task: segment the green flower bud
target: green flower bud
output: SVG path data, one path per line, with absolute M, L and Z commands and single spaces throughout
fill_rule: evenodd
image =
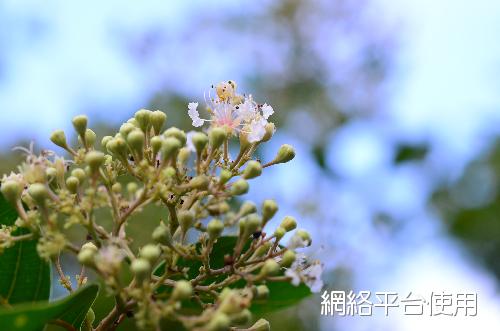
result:
M 295 233 L 295 235 L 299 237 L 305 242 L 306 242 L 307 246 L 310 246 L 312 242 L 311 236 L 310 235 L 307 231 L 302 229 L 298 229 Z
M 252 179 L 257 177 L 261 175 L 262 173 L 262 165 L 257 161 L 252 160 L 248 162 L 246 168 L 244 169 L 242 177 L 246 179 Z
M 1 191 L 6 200 L 10 202 L 11 204 L 15 205 L 21 197 L 22 191 L 23 190 L 22 186 L 18 181 L 12 180 L 8 180 L 4 182 L 3 182 L 1 186 Z
M 56 130 L 51 134 L 50 139 L 54 144 L 62 148 L 67 149 L 68 149 L 67 141 L 66 138 L 65 134 L 63 130 Z
M 260 273 L 264 276 L 273 276 L 279 273 L 280 269 L 280 267 L 278 263 L 273 259 L 269 259 L 265 261 Z
M 129 182 L 127 185 L 127 191 L 129 195 L 133 195 L 138 191 L 139 187 L 137 183 L 135 182 Z
M 202 190 L 206 190 L 208 187 L 210 182 L 208 177 L 204 175 L 200 175 L 195 177 L 190 180 L 189 184 L 188 184 L 190 188 L 195 189 Z
M 142 109 L 136 112 L 134 117 L 138 124 L 140 129 L 144 132 L 146 133 L 151 123 L 151 117 L 152 113 L 150 110 Z
M 241 206 L 239 211 L 239 215 L 242 216 L 242 217 L 252 213 L 255 213 L 257 209 L 255 204 L 253 202 L 249 201 L 245 201 Z
M 291 145 L 285 144 L 280 147 L 280 148 L 276 157 L 272 162 L 275 164 L 281 163 L 285 163 L 291 161 L 295 156 L 295 151 L 294 149 Z
M 167 115 L 161 111 L 159 110 L 158 110 L 151 113 L 151 123 L 153 127 L 155 134 L 159 134 L 161 130 L 167 119 Z
M 181 144 L 181 146 L 184 146 L 186 144 L 187 138 L 185 132 L 175 127 L 171 127 L 164 132 L 163 135 L 168 138 L 168 137 L 172 137 L 177 139 Z
M 207 227 L 207 231 L 211 240 L 214 240 L 218 238 L 222 233 L 224 229 L 224 225 L 223 222 L 217 219 L 213 219 L 208 223 Z
M 177 214 L 178 221 L 181 228 L 184 233 L 186 233 L 193 224 L 195 217 L 195 216 L 194 212 L 187 210 L 180 210 Z
M 265 285 L 260 285 L 256 287 L 256 299 L 260 300 L 264 300 L 269 298 L 269 294 L 270 294 L 269 288 Z
M 107 143 L 106 147 L 109 152 L 124 159 L 126 159 L 127 155 L 127 147 L 126 143 L 124 139 L 120 137 L 115 137 Z
M 204 149 L 208 143 L 208 139 L 207 135 L 201 132 L 198 132 L 194 133 L 191 139 L 194 146 L 197 152 L 197 153 L 201 154 Z
M 231 315 L 231 320 L 232 324 L 239 325 L 244 325 L 248 323 L 251 320 L 252 316 L 251 312 L 247 309 L 245 309 L 239 313 L 232 316 Z
M 233 174 L 230 170 L 222 169 L 219 178 L 219 183 L 223 185 L 227 183 L 233 176 Z
M 73 118 L 72 123 L 74 127 L 76 132 L 82 137 L 84 137 L 87 128 L 88 120 L 87 116 L 83 115 L 78 115 Z
M 104 136 L 101 141 L 101 145 L 102 149 L 106 150 L 107 148 L 107 143 L 113 139 L 113 137 L 111 136 Z
M 83 169 L 79 168 L 72 169 L 71 176 L 76 177 L 79 181 L 79 183 L 83 183 L 87 177 L 85 172 Z
M 150 142 L 152 150 L 155 155 L 159 152 L 162 146 L 162 138 L 158 136 L 153 136 L 155 137 L 152 137 Z
M 255 214 L 251 214 L 247 216 L 247 218 L 245 226 L 245 230 L 248 235 L 255 233 L 261 227 L 262 221 L 259 215 Z
M 133 260 L 130 266 L 131 270 L 139 282 L 140 282 L 148 278 L 150 274 L 151 270 L 151 265 L 149 261 L 143 258 L 140 258 Z
M 233 195 L 242 195 L 248 192 L 249 188 L 249 185 L 247 181 L 243 179 L 240 179 L 235 182 L 232 185 L 230 189 L 230 193 Z
M 208 322 L 207 329 L 209 331 L 225 331 L 229 330 L 230 323 L 231 323 L 230 319 L 226 314 L 218 312 L 213 317 L 209 323 Z
M 248 134 L 242 131 L 242 132 L 239 133 L 240 151 L 240 153 L 244 153 L 249 147 L 250 149 L 251 144 L 248 139 Z M 248 129 L 248 130 L 250 129 L 246 127 L 243 129 Z
M 189 149 L 185 147 L 184 147 L 179 150 L 178 158 L 178 162 L 182 165 L 186 165 L 186 164 L 189 159 L 191 153 Z
M 176 171 L 173 167 L 169 166 L 170 167 L 166 167 L 162 172 L 162 175 L 166 178 L 171 178 L 176 175 Z
M 112 185 L 112 189 L 113 193 L 118 194 L 120 194 L 121 193 L 123 188 L 121 184 L 120 183 L 116 183 Z
M 127 123 L 132 124 L 134 127 L 139 128 L 140 128 L 139 124 L 135 118 L 131 118 L 127 120 Z
M 57 176 L 57 172 L 56 168 L 52 167 L 48 167 L 45 172 L 47 179 L 49 182 L 56 178 Z
M 176 300 L 185 300 L 190 298 L 192 294 L 193 291 L 192 286 L 190 282 L 185 280 L 180 280 L 176 282 L 176 283 L 172 293 L 172 297 Z
M 145 135 L 141 130 L 135 129 L 129 133 L 127 137 L 127 141 L 133 153 L 141 158 L 142 158 L 144 147 L 145 139 Z
M 266 132 L 264 136 L 261 141 L 262 142 L 266 142 L 270 140 L 276 131 L 275 124 L 271 122 L 270 122 L 266 124 L 265 128 Z
M 270 324 L 267 320 L 263 319 L 259 319 L 254 325 L 250 327 L 250 330 L 255 331 L 270 331 Z
M 266 200 L 263 202 L 262 209 L 262 214 L 264 222 L 266 222 L 272 218 L 276 214 L 278 210 L 278 206 L 276 202 L 273 200 Z
M 85 157 L 85 163 L 87 163 L 93 173 L 97 172 L 99 168 L 104 162 L 104 155 L 102 152 L 96 151 L 90 151 Z
M 297 224 L 296 219 L 290 216 L 286 216 L 282 221 L 280 225 L 280 226 L 288 232 L 291 231 L 296 228 Z
M 286 230 L 280 226 L 280 227 L 277 228 L 274 233 L 274 236 L 279 240 L 286 234 Z
M 143 247 L 140 251 L 140 252 L 139 256 L 147 260 L 152 264 L 153 264 L 157 261 L 161 254 L 161 250 L 160 249 L 157 245 L 149 244 Z
M 94 265 L 95 261 L 95 257 L 97 253 L 97 250 L 89 249 L 84 249 L 82 248 L 78 254 L 77 258 L 78 258 L 79 263 L 86 266 L 90 266 Z
M 165 160 L 167 160 L 174 156 L 178 152 L 181 147 L 181 143 L 177 138 L 171 137 L 169 137 L 163 140 L 161 149 L 163 158 Z
M 255 252 L 255 254 L 257 257 L 261 257 L 268 253 L 270 248 L 271 248 L 271 243 L 268 241 L 266 242 L 260 246 L 259 246 Z
M 121 125 L 119 131 L 120 135 L 125 139 L 127 139 L 129 133 L 137 129 L 135 126 L 129 123 L 125 123 Z
M 157 227 L 156 227 L 152 234 L 152 239 L 156 242 L 163 245 L 170 246 L 172 243 L 172 236 L 167 226 L 166 226 L 162 223 Z
M 76 193 L 80 184 L 79 180 L 77 177 L 71 176 L 69 177 L 68 177 L 66 181 L 66 185 L 69 191 L 74 194 Z
M 90 129 L 87 129 L 85 132 L 85 140 L 87 147 L 91 147 L 94 146 L 96 140 L 96 136 L 95 132 Z
M 49 193 L 47 187 L 43 184 L 39 183 L 35 183 L 31 185 L 30 185 L 28 189 L 28 192 L 31 197 L 37 204 L 41 205 L 45 205 L 46 200 L 49 196 Z
M 283 255 L 282 259 L 280 262 L 281 266 L 285 268 L 289 268 L 293 263 L 296 259 L 296 255 L 294 251 L 290 250 L 287 250 Z
M 98 252 L 98 248 L 97 247 L 94 243 L 90 242 L 86 242 L 88 243 L 83 244 L 81 248 L 81 250 L 88 250 L 86 249 L 94 251 L 96 253 Z
M 216 128 L 212 128 L 209 132 L 209 140 L 211 148 L 214 150 L 218 149 L 223 143 L 227 137 L 227 133 L 225 129 L 218 127 L 214 127 Z

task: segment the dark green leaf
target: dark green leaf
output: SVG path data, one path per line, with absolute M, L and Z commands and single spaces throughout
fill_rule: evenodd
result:
M 270 291 L 270 297 L 264 301 L 255 301 L 250 309 L 254 312 L 269 312 L 288 307 L 296 304 L 311 294 L 310 290 L 307 286 L 303 284 L 296 286 L 286 282 L 268 282 L 267 285 Z M 231 236 L 226 236 L 218 239 L 213 248 L 210 259 L 211 267 L 216 269 L 224 267 L 224 255 L 233 255 L 233 250 L 236 244 L 237 237 Z M 202 264 L 199 261 L 179 259 L 178 265 L 184 267 L 189 267 L 188 275 L 191 280 L 198 275 L 198 271 Z M 219 276 L 207 279 L 203 284 L 209 284 L 215 281 L 221 281 L 224 277 Z M 160 276 L 164 269 L 164 265 L 160 265 L 155 271 L 156 275 Z M 238 288 L 245 286 L 245 282 L 241 280 L 231 286 Z M 188 305 L 190 310 L 192 305 Z
M 50 292 L 51 278 L 50 265 L 38 256 L 36 248 L 36 240 L 30 241 L 22 241 L 17 243 L 12 247 L 5 250 L 0 256 L 0 295 L 2 299 L 10 304 L 48 300 Z M 17 217 L 17 213 L 0 193 L 0 225 L 13 225 Z M 19 229 L 13 234 L 18 235 L 28 233 L 25 229 Z
M 18 305 L 11 308 L 4 308 L 0 310 L 0 330 L 19 331 L 36 331 L 41 329 L 47 322 L 59 319 L 64 321 L 72 325 L 77 329 L 79 329 L 89 309 L 92 305 L 98 293 L 99 286 L 95 284 L 91 284 L 82 288 L 63 299 L 52 302 Z

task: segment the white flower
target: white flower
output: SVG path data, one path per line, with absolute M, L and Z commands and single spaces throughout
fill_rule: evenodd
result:
M 318 261 L 314 261 L 309 264 L 306 260 L 305 255 L 301 254 L 297 254 L 296 260 L 289 269 L 286 270 L 284 274 L 290 278 L 292 285 L 297 286 L 302 282 L 308 286 L 312 292 L 316 293 L 322 290 L 323 284 L 324 284 L 321 277 L 324 269 L 324 266 Z
M 248 137 L 248 141 L 252 143 L 260 141 L 264 136 L 266 134 L 266 130 L 265 128 L 268 122 L 264 119 L 254 119 L 250 124 L 249 128 Z
M 236 106 L 237 113 L 240 118 L 245 121 L 250 121 L 256 117 L 257 113 L 257 106 L 255 102 L 253 100 L 251 95 L 244 99 L 244 102 Z
M 286 276 L 291 278 L 291 281 L 292 285 L 297 286 L 299 286 L 301 281 L 300 275 L 298 270 L 294 269 L 287 269 L 284 274 Z
M 196 152 L 195 146 L 194 145 L 192 141 L 193 135 L 196 134 L 196 131 L 189 131 L 187 134 L 187 140 L 186 145 L 187 149 L 191 152 Z
M 266 103 L 261 107 L 263 115 L 266 120 L 274 113 L 274 111 L 272 107 Z
M 310 288 L 313 293 L 315 293 L 320 292 L 324 284 L 321 277 L 323 272 L 324 268 L 322 264 L 318 262 L 315 262 L 303 271 L 303 277 L 304 275 L 306 285 Z
M 192 120 L 192 125 L 195 127 L 199 127 L 203 125 L 204 121 L 199 117 L 199 113 L 197 109 L 198 105 L 198 103 L 196 102 L 190 102 L 188 105 L 188 114 Z
M 302 248 L 307 247 L 311 244 L 310 241 L 306 240 L 304 240 L 301 236 L 296 233 L 290 238 L 288 245 L 287 246 L 288 249 L 293 250 L 297 248 Z

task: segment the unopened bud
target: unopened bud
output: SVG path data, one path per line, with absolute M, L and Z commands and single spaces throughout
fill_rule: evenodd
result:
M 289 268 L 295 261 L 296 260 L 296 256 L 295 252 L 291 250 L 287 250 L 283 255 L 282 259 L 280 262 L 281 266 L 285 268 Z
M 104 136 L 101 141 L 101 145 L 102 149 L 106 150 L 107 148 L 107 143 L 113 139 L 113 137 L 111 136 Z
M 227 137 L 227 133 L 225 129 L 218 127 L 214 127 L 216 128 L 212 128 L 209 132 L 209 140 L 212 150 L 215 150 L 219 148 Z
M 230 189 L 230 193 L 233 195 L 242 195 L 248 192 L 249 188 L 249 185 L 247 181 L 243 179 L 240 179 L 235 182 L 232 185 Z
M 187 163 L 189 159 L 191 152 L 187 147 L 184 147 L 180 149 L 178 155 L 178 162 L 183 166 L 185 166 Z
M 56 178 L 57 176 L 57 170 L 53 167 L 48 167 L 45 172 L 46 174 L 47 179 L 49 182 Z
M 157 111 L 152 112 L 150 116 L 151 123 L 153 127 L 155 134 L 159 134 L 161 130 L 167 119 L 167 115 L 158 109 Z
M 164 132 L 163 135 L 168 138 L 169 137 L 173 137 L 177 139 L 181 144 L 183 147 L 186 143 L 187 139 L 185 132 L 175 127 L 171 127 Z
M 310 246 L 312 242 L 311 236 L 310 235 L 307 231 L 302 229 L 298 229 L 295 233 L 294 235 L 297 236 L 302 239 L 304 243 L 308 246 Z
M 266 222 L 272 218 L 276 214 L 278 210 L 278 206 L 276 202 L 273 200 L 266 200 L 263 202 L 262 209 L 262 214 L 264 222 Z
M 270 324 L 267 320 L 263 319 L 259 319 L 254 325 L 249 328 L 249 330 L 256 331 L 270 331 Z
M 204 175 L 199 175 L 201 176 L 197 176 L 190 180 L 189 184 L 188 184 L 190 188 L 201 190 L 206 190 L 208 187 L 210 182 L 208 177 Z
M 85 157 L 85 161 L 88 165 L 93 173 L 95 173 L 104 162 L 105 158 L 103 153 L 98 151 L 90 151 Z
M 275 124 L 271 122 L 270 122 L 266 124 L 265 129 L 266 132 L 261 141 L 262 142 L 266 142 L 270 140 L 276 131 Z
M 98 248 L 97 247 L 94 243 L 90 242 L 86 242 L 88 243 L 83 244 L 81 248 L 81 250 L 88 250 L 86 249 L 94 251 L 96 253 L 98 252 Z
M 170 246 L 172 243 L 172 236 L 167 226 L 166 226 L 162 223 L 157 227 L 156 227 L 152 234 L 152 239 L 156 242 L 163 245 Z
M 185 300 L 190 298 L 192 294 L 193 291 L 192 286 L 190 282 L 185 280 L 180 280 L 176 282 L 174 289 L 172 293 L 172 298 L 173 298 L 177 300 Z
M 181 147 L 182 146 L 180 141 L 176 138 L 172 137 L 167 137 L 169 138 L 164 139 L 162 143 L 161 152 L 162 150 L 162 156 L 164 160 L 167 160 L 174 156 L 178 152 Z
M 282 221 L 280 225 L 280 226 L 288 232 L 291 231 L 296 228 L 297 224 L 296 219 L 290 216 L 286 216 Z
M 115 183 L 114 185 L 113 183 L 111 190 L 112 188 L 113 193 L 118 194 L 120 194 L 121 193 L 123 188 L 121 184 L 119 183 Z
M 251 312 L 247 309 L 244 309 L 244 310 L 237 314 L 235 314 L 231 316 L 231 320 L 232 324 L 239 325 L 244 325 L 248 323 L 251 320 L 252 316 Z
M 194 212 L 187 210 L 180 210 L 177 214 L 178 221 L 182 231 L 186 233 L 193 224 L 195 217 L 195 216 Z
M 224 225 L 223 222 L 217 219 L 213 219 L 208 223 L 207 227 L 207 231 L 211 240 L 214 240 L 218 238 L 222 233 L 224 229 Z
M 51 134 L 50 139 L 54 144 L 62 148 L 67 149 L 68 147 L 66 138 L 65 134 L 63 130 L 56 130 Z
M 86 129 L 84 137 L 85 137 L 85 142 L 87 147 L 91 147 L 94 146 L 96 139 L 96 135 L 94 131 L 90 129 Z
M 30 185 L 28 189 L 28 192 L 31 197 L 37 204 L 41 205 L 45 205 L 46 200 L 49 196 L 49 193 L 47 187 L 43 184 L 39 183 L 35 183 L 31 185 Z
M 242 177 L 246 179 L 251 179 L 260 176 L 262 173 L 262 165 L 257 161 L 252 160 L 248 162 L 246 167 L 243 171 L 243 173 Z
M 264 300 L 269 298 L 269 294 L 270 294 L 269 288 L 265 285 L 261 285 L 257 286 L 255 291 L 256 293 L 256 299 L 260 300 Z
M 151 140 L 150 142 L 152 150 L 155 155 L 158 153 L 162 146 L 162 138 L 158 136 L 154 136 Z
M 269 259 L 265 261 L 260 273 L 264 276 L 273 276 L 277 274 L 280 270 L 280 267 L 278 263 L 273 259 Z
M 85 171 L 83 169 L 79 168 L 72 169 L 71 176 L 76 177 L 79 181 L 79 183 L 83 183 L 85 181 L 86 177 Z
M 79 180 L 77 177 L 71 176 L 67 178 L 66 182 L 66 186 L 71 193 L 75 194 L 77 191 L 80 184 Z
M 140 251 L 140 252 L 139 256 L 147 260 L 152 264 L 153 264 L 157 261 L 160 256 L 161 252 L 160 248 L 157 245 L 149 244 L 143 247 Z
M 279 227 L 275 230 L 274 235 L 275 236 L 277 240 L 279 240 L 286 234 L 286 230 L 280 226 L 281 227 Z
M 255 213 L 257 209 L 255 204 L 253 202 L 249 201 L 245 201 L 241 206 L 239 211 L 239 215 L 242 216 L 242 217 L 252 213 Z
M 257 257 L 261 257 L 268 253 L 270 248 L 271 248 L 271 243 L 268 241 L 266 241 L 260 246 L 256 249 L 255 254 Z
M 201 132 L 197 132 L 192 135 L 191 140 L 198 154 L 201 154 L 204 149 L 208 143 L 208 138 L 206 134 Z
M 135 195 L 139 188 L 138 184 L 135 182 L 129 182 L 126 187 L 128 194 L 132 196 Z
M 109 152 L 113 154 L 122 158 L 126 158 L 127 156 L 127 147 L 126 143 L 124 139 L 120 137 L 115 137 L 107 143 L 106 147 Z
M 233 174 L 230 170 L 222 169 L 219 178 L 219 183 L 223 185 L 225 184 L 232 178 Z
M 143 258 L 139 258 L 132 261 L 131 266 L 130 265 L 131 270 L 139 282 L 140 282 L 148 278 L 150 274 L 151 269 L 151 265 L 149 261 Z
M 285 144 L 281 146 L 275 159 L 272 161 L 274 164 L 290 162 L 288 161 L 292 160 L 295 156 L 295 152 L 294 148 L 291 145 Z
M 20 198 L 21 197 L 22 189 L 23 189 L 21 184 L 17 181 L 13 180 L 8 180 L 4 182 L 3 182 L 1 186 L 1 191 L 7 201 L 8 201 L 12 204 L 15 205 Z
M 251 234 L 255 233 L 261 227 L 262 221 L 259 215 L 255 214 L 251 214 L 247 216 L 245 227 L 246 234 L 250 235 Z
M 88 119 L 86 115 L 78 115 L 73 118 L 72 123 L 74 127 L 76 132 L 82 137 L 84 138 L 87 127 Z
M 127 137 L 127 141 L 132 151 L 133 151 L 134 155 L 138 155 L 141 159 L 142 158 L 144 147 L 145 139 L 145 135 L 141 130 L 135 129 L 129 133 Z
M 219 312 L 217 312 L 213 317 L 209 323 L 208 322 L 207 329 L 209 331 L 225 331 L 229 330 L 230 323 L 231 323 L 230 319 L 226 314 Z
M 134 117 L 138 124 L 140 129 L 144 132 L 146 133 L 151 123 L 151 118 L 152 112 L 148 110 L 144 109 L 142 109 L 136 112 Z
M 129 133 L 137 129 L 138 128 L 129 123 L 125 123 L 120 126 L 119 132 L 123 139 L 127 139 Z
M 90 266 L 94 265 L 95 259 L 95 257 L 97 253 L 97 248 L 96 250 L 90 249 L 84 249 L 83 246 L 77 256 L 79 263 L 86 266 Z

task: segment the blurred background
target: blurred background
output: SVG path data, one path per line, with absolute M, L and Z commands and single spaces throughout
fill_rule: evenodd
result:
M 48 137 L 52 130 L 60 128 L 72 132 L 70 119 L 81 112 L 90 115 L 91 125 L 102 136 L 118 126 L 140 108 L 159 109 L 168 113 L 170 125 L 191 129 L 186 107 L 188 100 L 203 103 L 203 93 L 214 83 L 230 79 L 238 81 L 240 91 L 253 93 L 256 100 L 273 105 L 278 129 L 274 139 L 259 151 L 264 160 L 271 160 L 281 143 L 294 144 L 298 155 L 292 163 L 272 168 L 253 182 L 248 198 L 258 201 L 271 197 L 280 202 L 279 216 L 295 215 L 315 239 L 309 252 L 326 263 L 324 278 L 326 290 L 398 291 L 401 298 L 411 292 L 429 297 L 431 292 L 478 293 L 478 313 L 476 317 L 410 316 L 391 311 L 388 317 L 321 317 L 319 294 L 296 307 L 268 316 L 276 330 L 466 330 L 500 326 L 500 190 L 500 42 L 500 1 L 365 0 L 143 1 L 52 1 L 4 0 L 0 4 L 0 173 L 12 170 L 21 158 L 11 147 L 36 141 L 35 148 L 50 147 Z M 62 290 L 54 290 L 54 298 L 63 294 Z M 132 329 L 130 323 L 118 330 Z

